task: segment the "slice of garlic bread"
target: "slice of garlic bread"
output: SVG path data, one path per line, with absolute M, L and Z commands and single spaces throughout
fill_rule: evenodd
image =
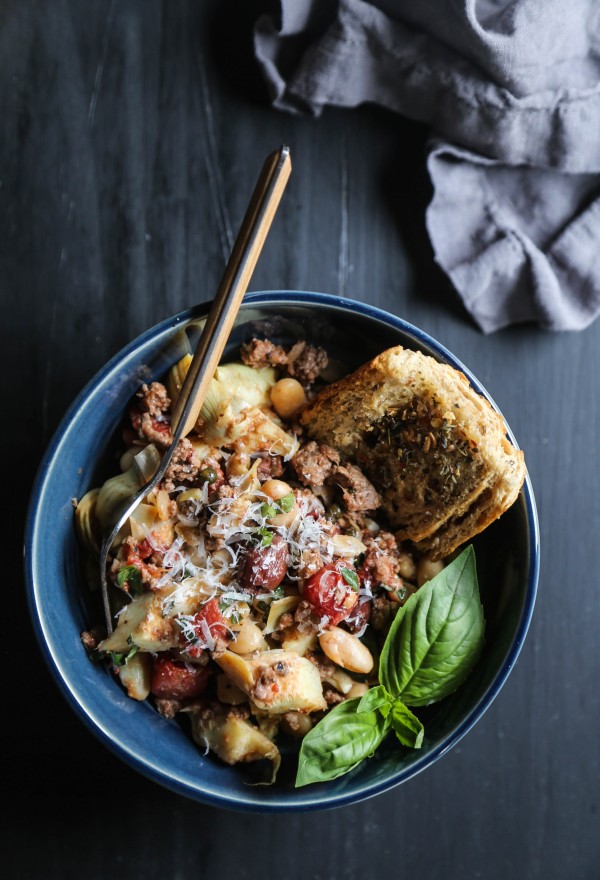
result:
M 423 354 L 400 346 L 387 350 L 349 376 L 325 388 L 304 410 L 300 419 L 311 436 L 336 448 L 362 468 L 381 494 L 382 505 L 399 538 L 413 541 L 421 549 L 440 559 L 486 527 L 513 504 L 525 477 L 524 455 L 509 442 L 502 417 L 471 387 L 464 374 Z

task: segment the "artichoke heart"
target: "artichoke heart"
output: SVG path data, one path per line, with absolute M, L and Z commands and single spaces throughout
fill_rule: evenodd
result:
M 262 408 L 271 406 L 270 392 L 277 380 L 276 370 L 272 367 L 256 368 L 239 363 L 232 363 L 217 367 L 215 378 L 221 385 L 226 393 L 243 399 L 249 406 Z
M 319 672 L 310 661 L 292 652 L 277 650 L 270 650 L 252 655 L 252 659 L 245 659 L 228 650 L 215 659 L 225 673 L 252 701 L 260 710 L 273 716 L 291 711 L 307 713 L 326 709 Z
M 249 405 L 239 397 L 222 398 L 219 394 L 219 389 L 211 385 L 201 410 L 202 427 L 197 431 L 205 442 L 215 446 L 236 446 L 239 450 L 251 453 L 261 451 L 267 451 L 290 458 L 294 455 L 299 447 L 298 440 L 280 427 L 260 409 Z
M 238 363 L 232 363 L 218 367 L 204 400 L 196 426 L 196 431 L 202 440 L 211 447 L 230 446 L 239 442 L 245 452 L 268 451 L 291 458 L 298 449 L 298 442 L 260 409 L 270 407 L 270 391 L 276 381 L 276 371 L 269 367 L 257 369 Z M 176 401 L 191 362 L 191 355 L 186 355 L 171 369 L 167 385 L 172 402 Z
M 271 782 L 274 781 L 281 762 L 279 750 L 261 731 L 246 721 L 236 717 L 228 717 L 196 710 L 192 714 L 192 737 L 200 747 L 212 749 L 225 763 L 232 765 L 243 762 L 251 762 L 265 759 L 272 761 L 273 769 Z
M 144 593 L 133 599 L 119 615 L 118 624 L 114 631 L 99 646 L 99 650 L 107 652 L 127 652 L 131 646 L 137 646 L 140 651 L 151 652 L 165 651 L 179 646 L 179 631 L 173 619 L 165 616 L 162 603 L 165 597 L 161 590 L 153 593 Z
M 129 501 L 142 485 L 153 476 L 160 463 L 160 454 L 151 443 L 136 455 L 131 466 L 127 471 L 109 479 L 104 483 L 99 492 L 96 501 L 95 512 L 102 529 L 107 529 L 118 519 L 119 511 L 123 504 Z

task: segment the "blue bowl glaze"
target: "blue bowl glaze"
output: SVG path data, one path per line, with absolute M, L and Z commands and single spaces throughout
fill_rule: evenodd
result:
M 80 632 L 102 618 L 81 580 L 72 501 L 114 472 L 115 434 L 130 398 L 142 381 L 157 379 L 196 342 L 208 307 L 204 305 L 181 313 L 150 329 L 113 358 L 86 386 L 64 417 L 41 463 L 30 502 L 25 541 L 26 582 L 31 613 L 40 644 L 54 676 L 69 702 L 95 735 L 127 763 L 160 784 L 198 801 L 244 811 L 303 811 L 348 805 L 387 790 L 425 769 L 456 744 L 479 719 L 502 687 L 518 656 L 530 622 L 538 581 L 539 539 L 535 502 L 528 477 L 516 505 L 475 540 L 481 590 L 487 623 L 485 650 L 473 674 L 455 694 L 427 709 L 425 742 L 419 752 L 401 748 L 389 738 L 373 757 L 339 780 L 294 790 L 295 760 L 285 761 L 275 786 L 249 786 L 246 768 L 226 766 L 211 756 L 203 756 L 178 722 L 161 718 L 149 704 L 131 701 L 104 667 L 90 663 L 80 643 Z M 242 342 L 260 333 L 283 343 L 305 338 L 329 350 L 334 372 L 343 375 L 390 346 L 399 344 L 420 350 L 463 371 L 478 391 L 493 402 L 483 387 L 455 356 L 426 334 L 397 317 L 367 305 L 329 295 L 289 291 L 249 294 L 240 311 L 226 353 L 233 356 Z

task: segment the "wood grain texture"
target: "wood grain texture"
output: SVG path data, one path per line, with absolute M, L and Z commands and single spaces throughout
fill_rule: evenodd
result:
M 590 880 L 600 876 L 599 793 L 600 720 L 598 663 L 600 491 L 597 455 L 600 426 L 600 321 L 580 334 L 549 335 L 533 327 L 514 328 L 485 339 L 475 328 L 433 260 L 423 225 L 429 189 L 424 166 L 425 128 L 376 109 L 327 113 L 319 120 L 295 118 L 272 111 L 251 56 L 251 26 L 264 2 L 173 0 L 22 0 L 0 4 L 0 254 L 3 400 L 12 425 L 5 493 L 18 507 L 6 528 L 9 545 L 18 549 L 29 487 L 45 445 L 74 395 L 107 359 L 147 326 L 213 295 L 263 157 L 282 141 L 291 145 L 295 170 L 252 283 L 252 289 L 296 288 L 336 293 L 372 303 L 411 320 L 456 352 L 491 390 L 525 452 L 540 511 L 543 552 L 539 598 L 528 640 L 507 684 L 478 726 L 437 765 L 389 794 L 337 812 L 302 816 L 241 817 L 194 804 L 159 788 L 127 768 L 91 736 L 58 693 L 34 644 L 22 591 L 18 558 L 5 570 L 3 643 L 6 690 L 4 798 L 8 807 L 2 876 L 9 878 L 164 878 L 211 877 L 363 880 L 375 876 L 501 880 Z

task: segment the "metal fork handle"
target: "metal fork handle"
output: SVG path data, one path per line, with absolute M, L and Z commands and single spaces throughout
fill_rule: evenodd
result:
M 107 632 L 112 633 L 113 629 L 109 598 L 106 566 L 109 552 L 120 530 L 136 507 L 163 479 L 179 441 L 189 433 L 195 424 L 208 389 L 220 360 L 245 293 L 291 172 L 290 148 L 283 146 L 266 158 L 222 278 L 172 414 L 172 442 L 165 451 L 158 469 L 152 478 L 136 493 L 111 530 L 103 539 L 100 556 L 100 567 L 102 595 Z

